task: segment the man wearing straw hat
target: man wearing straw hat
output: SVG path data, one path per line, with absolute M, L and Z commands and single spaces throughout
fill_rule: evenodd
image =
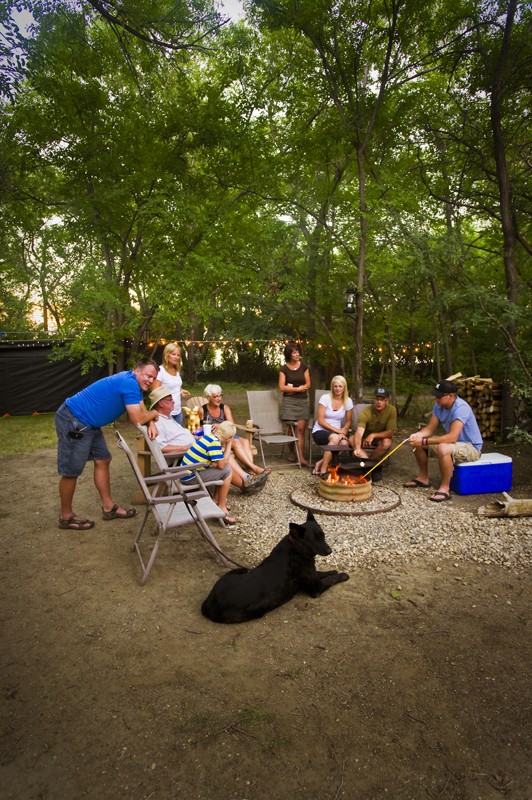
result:
M 184 453 L 194 444 L 195 439 L 192 433 L 178 423 L 172 415 L 174 400 L 170 389 L 163 384 L 152 391 L 149 396 L 151 410 L 156 410 L 159 415 L 156 425 L 157 429 L 156 441 L 163 453 Z

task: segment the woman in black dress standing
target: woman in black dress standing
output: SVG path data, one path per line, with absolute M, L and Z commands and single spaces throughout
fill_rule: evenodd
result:
M 284 352 L 285 364 L 281 369 L 279 375 L 279 388 L 282 393 L 281 418 L 283 422 L 292 424 L 297 438 L 301 466 L 308 466 L 309 464 L 304 457 L 305 433 L 310 415 L 309 398 L 308 391 L 311 385 L 310 374 L 307 366 L 302 362 L 300 345 L 296 343 L 290 343 L 285 346 Z M 296 461 L 296 456 L 292 448 L 288 461 Z

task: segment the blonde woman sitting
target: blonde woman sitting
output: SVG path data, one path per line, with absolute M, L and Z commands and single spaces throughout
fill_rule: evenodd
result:
M 353 447 L 353 436 L 349 437 L 348 433 L 352 422 L 353 402 L 348 394 L 347 382 L 343 376 L 339 375 L 332 378 L 329 392 L 321 396 L 316 415 L 316 421 L 312 430 L 313 441 L 319 446 L 330 445 L 349 445 Z M 327 472 L 332 456 L 331 451 L 324 451 L 322 458 L 316 463 L 312 475 L 319 475 Z
M 252 486 L 257 486 L 264 483 L 271 471 L 260 467 L 254 464 L 253 455 L 250 442 L 246 438 L 235 436 L 232 439 L 232 454 L 230 462 L 234 477 L 233 484 L 245 491 Z M 204 388 L 204 394 L 208 402 L 199 408 L 199 414 L 201 422 L 210 422 L 213 426 L 212 431 L 216 433 L 217 426 L 225 421 L 234 422 L 233 416 L 230 407 L 222 402 L 222 390 L 219 385 L 209 384 Z M 261 477 L 260 484 L 257 478 Z

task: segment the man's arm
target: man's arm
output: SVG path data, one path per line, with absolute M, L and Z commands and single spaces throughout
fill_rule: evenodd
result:
M 365 445 L 370 446 L 372 445 L 374 441 L 387 438 L 392 438 L 394 433 L 394 429 L 390 429 L 382 432 L 369 433 L 364 440 Z
M 156 421 L 158 418 L 158 412 L 154 410 L 148 411 L 143 400 L 139 404 L 125 405 L 126 412 L 132 424 L 146 424 L 152 421 Z
M 409 443 L 420 446 L 422 443 L 422 439 L 434 438 L 438 441 L 432 441 L 431 444 L 437 444 L 445 442 L 456 442 L 463 426 L 462 422 L 455 420 L 451 425 L 449 433 L 436 437 L 432 437 L 439 424 L 439 419 L 434 415 L 432 415 L 427 425 L 419 431 L 413 434 L 409 438 Z M 456 433 L 455 438 L 447 438 L 455 435 L 454 427 L 456 423 L 460 426 Z
M 233 441 L 232 437 L 222 445 L 224 449 L 224 453 L 223 458 L 217 460 L 211 463 L 213 466 L 219 469 L 223 469 L 228 464 L 231 454 L 232 441 Z
M 362 440 L 365 430 L 365 426 L 359 427 L 358 426 L 356 430 L 354 436 L 354 455 L 359 457 L 362 444 Z

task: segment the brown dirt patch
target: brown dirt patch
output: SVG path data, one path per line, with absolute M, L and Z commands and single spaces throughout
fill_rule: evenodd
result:
M 530 576 L 497 567 L 424 561 L 406 566 L 352 571 L 350 580 L 315 600 L 301 596 L 259 621 L 239 626 L 217 626 L 202 618 L 198 607 L 222 570 L 193 528 L 166 542 L 147 586 L 138 586 L 138 565 L 130 549 L 138 521 L 101 523 L 90 533 L 72 534 L 57 529 L 55 453 L 47 449 L 35 455 L 2 458 L 2 605 L 0 783 L 5 800 L 72 798 L 205 798 L 209 800 L 307 800 L 311 798 L 490 800 L 504 796 L 521 800 L 530 797 Z M 121 501 L 131 496 L 134 485 L 123 456 L 117 452 L 112 468 L 114 494 Z M 90 470 L 80 480 L 76 508 L 99 519 Z M 530 458 L 520 453 L 514 460 L 515 496 L 530 496 Z M 491 498 L 478 496 L 453 500 L 472 510 Z M 412 461 L 393 464 L 410 478 Z M 216 527 L 219 544 L 236 543 Z M 234 555 L 245 560 L 244 549 Z

